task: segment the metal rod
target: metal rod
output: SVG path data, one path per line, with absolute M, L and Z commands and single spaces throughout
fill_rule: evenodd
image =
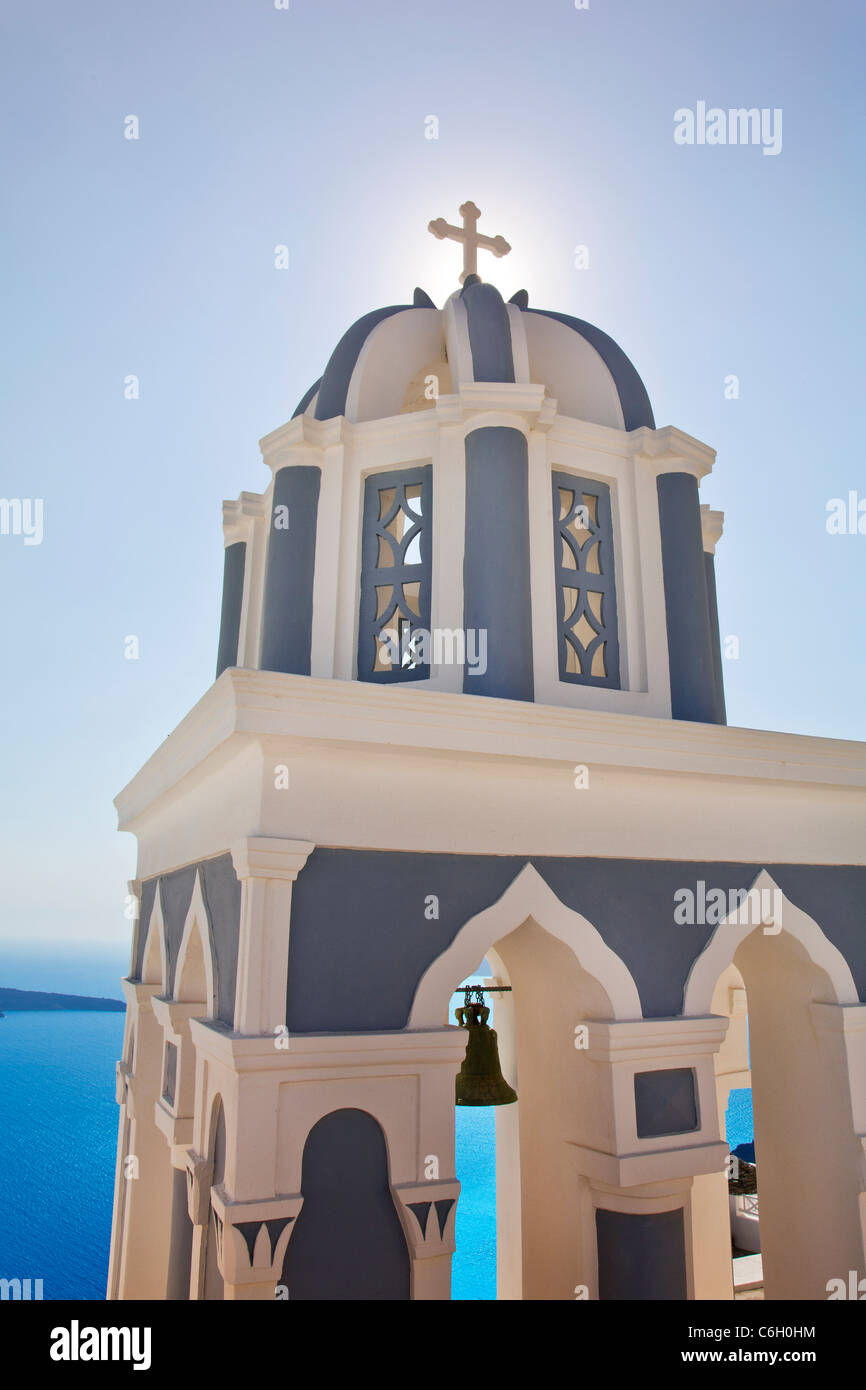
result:
M 453 992 L 457 993 L 468 990 L 473 991 L 479 991 L 488 993 L 497 992 L 512 992 L 512 987 L 500 986 L 489 986 L 463 985 Z

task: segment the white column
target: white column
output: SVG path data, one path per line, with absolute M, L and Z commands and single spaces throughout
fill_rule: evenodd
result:
M 683 1209 L 688 1298 L 693 1299 L 730 1299 L 733 1293 L 726 1175 L 727 1144 L 720 1137 L 714 1059 L 728 1027 L 728 1019 L 711 1016 L 700 1018 L 648 1019 L 622 1022 L 588 1021 L 588 1047 L 575 1053 L 593 1068 L 600 1104 L 592 1111 L 581 1142 L 572 1145 L 572 1161 L 586 1195 L 583 1218 L 586 1250 L 595 1252 L 595 1209 L 601 1208 L 635 1214 Z M 694 1075 L 697 1124 L 693 1130 L 640 1136 L 637 1129 L 635 1075 L 689 1069 Z M 592 1259 L 583 1274 L 592 1299 L 598 1296 L 597 1272 Z

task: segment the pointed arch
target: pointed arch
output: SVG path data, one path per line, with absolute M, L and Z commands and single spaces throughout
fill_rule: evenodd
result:
M 190 905 L 186 917 L 175 972 L 174 998 L 180 1002 L 205 1002 L 208 1017 L 214 1017 L 216 1012 L 216 981 L 214 960 L 199 868 L 196 873 Z
M 147 929 L 142 960 L 141 980 L 143 984 L 159 985 L 161 993 L 165 995 L 168 989 L 168 960 L 161 897 L 158 884 Z
M 421 980 L 415 995 L 408 1025 L 412 1029 L 439 1027 L 448 1000 L 456 985 L 472 971 L 490 947 L 531 918 L 542 928 L 571 948 L 581 967 L 598 981 L 610 999 L 614 1019 L 638 1020 L 643 1017 L 639 994 L 634 980 L 626 965 L 604 941 L 597 929 L 582 915 L 563 904 L 531 863 L 527 863 L 497 901 L 467 921 L 448 948 L 431 963 Z
M 740 945 L 753 932 L 777 925 L 803 947 L 810 959 L 827 976 L 834 998 L 825 1002 L 854 1005 L 860 1000 L 850 967 L 841 952 L 826 936 L 816 921 L 788 899 L 766 870 L 760 870 L 748 891 L 773 892 L 781 895 L 772 901 L 782 903 L 777 923 L 768 918 L 758 926 L 753 921 L 739 922 L 739 912 L 730 913 L 719 923 L 704 949 L 693 963 L 686 982 L 683 1009 L 683 1016 L 705 1016 L 710 1013 L 715 986 L 722 972 L 731 964 Z

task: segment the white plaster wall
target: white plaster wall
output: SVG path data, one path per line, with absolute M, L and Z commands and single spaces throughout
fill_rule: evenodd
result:
M 866 861 L 866 789 L 843 780 L 866 779 L 853 745 L 738 730 L 602 717 L 449 694 L 430 695 L 262 673 L 225 674 L 187 724 L 167 741 L 119 799 L 122 825 L 140 835 L 139 878 L 225 851 L 242 835 L 269 835 L 337 846 L 446 852 L 621 856 L 642 858 L 857 864 Z M 289 790 L 274 788 L 274 768 L 289 767 Z M 589 789 L 575 789 L 574 766 L 589 768 Z M 230 709 L 237 682 L 256 698 Z
M 353 422 L 373 421 L 400 414 L 407 387 L 419 370 L 427 363 L 443 354 L 443 316 L 441 310 L 412 308 L 386 318 L 368 335 L 353 372 L 347 396 L 345 414 Z
M 576 332 L 556 320 L 531 312 L 521 316 L 528 351 L 530 380 L 545 385 L 549 394 L 557 400 L 559 410 L 563 415 L 624 431 L 624 419 L 615 382 L 609 370 L 596 350 Z

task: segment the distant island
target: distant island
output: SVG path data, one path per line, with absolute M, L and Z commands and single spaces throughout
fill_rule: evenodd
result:
M 36 991 L 31 991 L 0 987 L 0 1017 L 4 1012 L 23 1011 L 95 1011 L 122 1012 L 127 1007 L 123 1001 L 114 999 Z

